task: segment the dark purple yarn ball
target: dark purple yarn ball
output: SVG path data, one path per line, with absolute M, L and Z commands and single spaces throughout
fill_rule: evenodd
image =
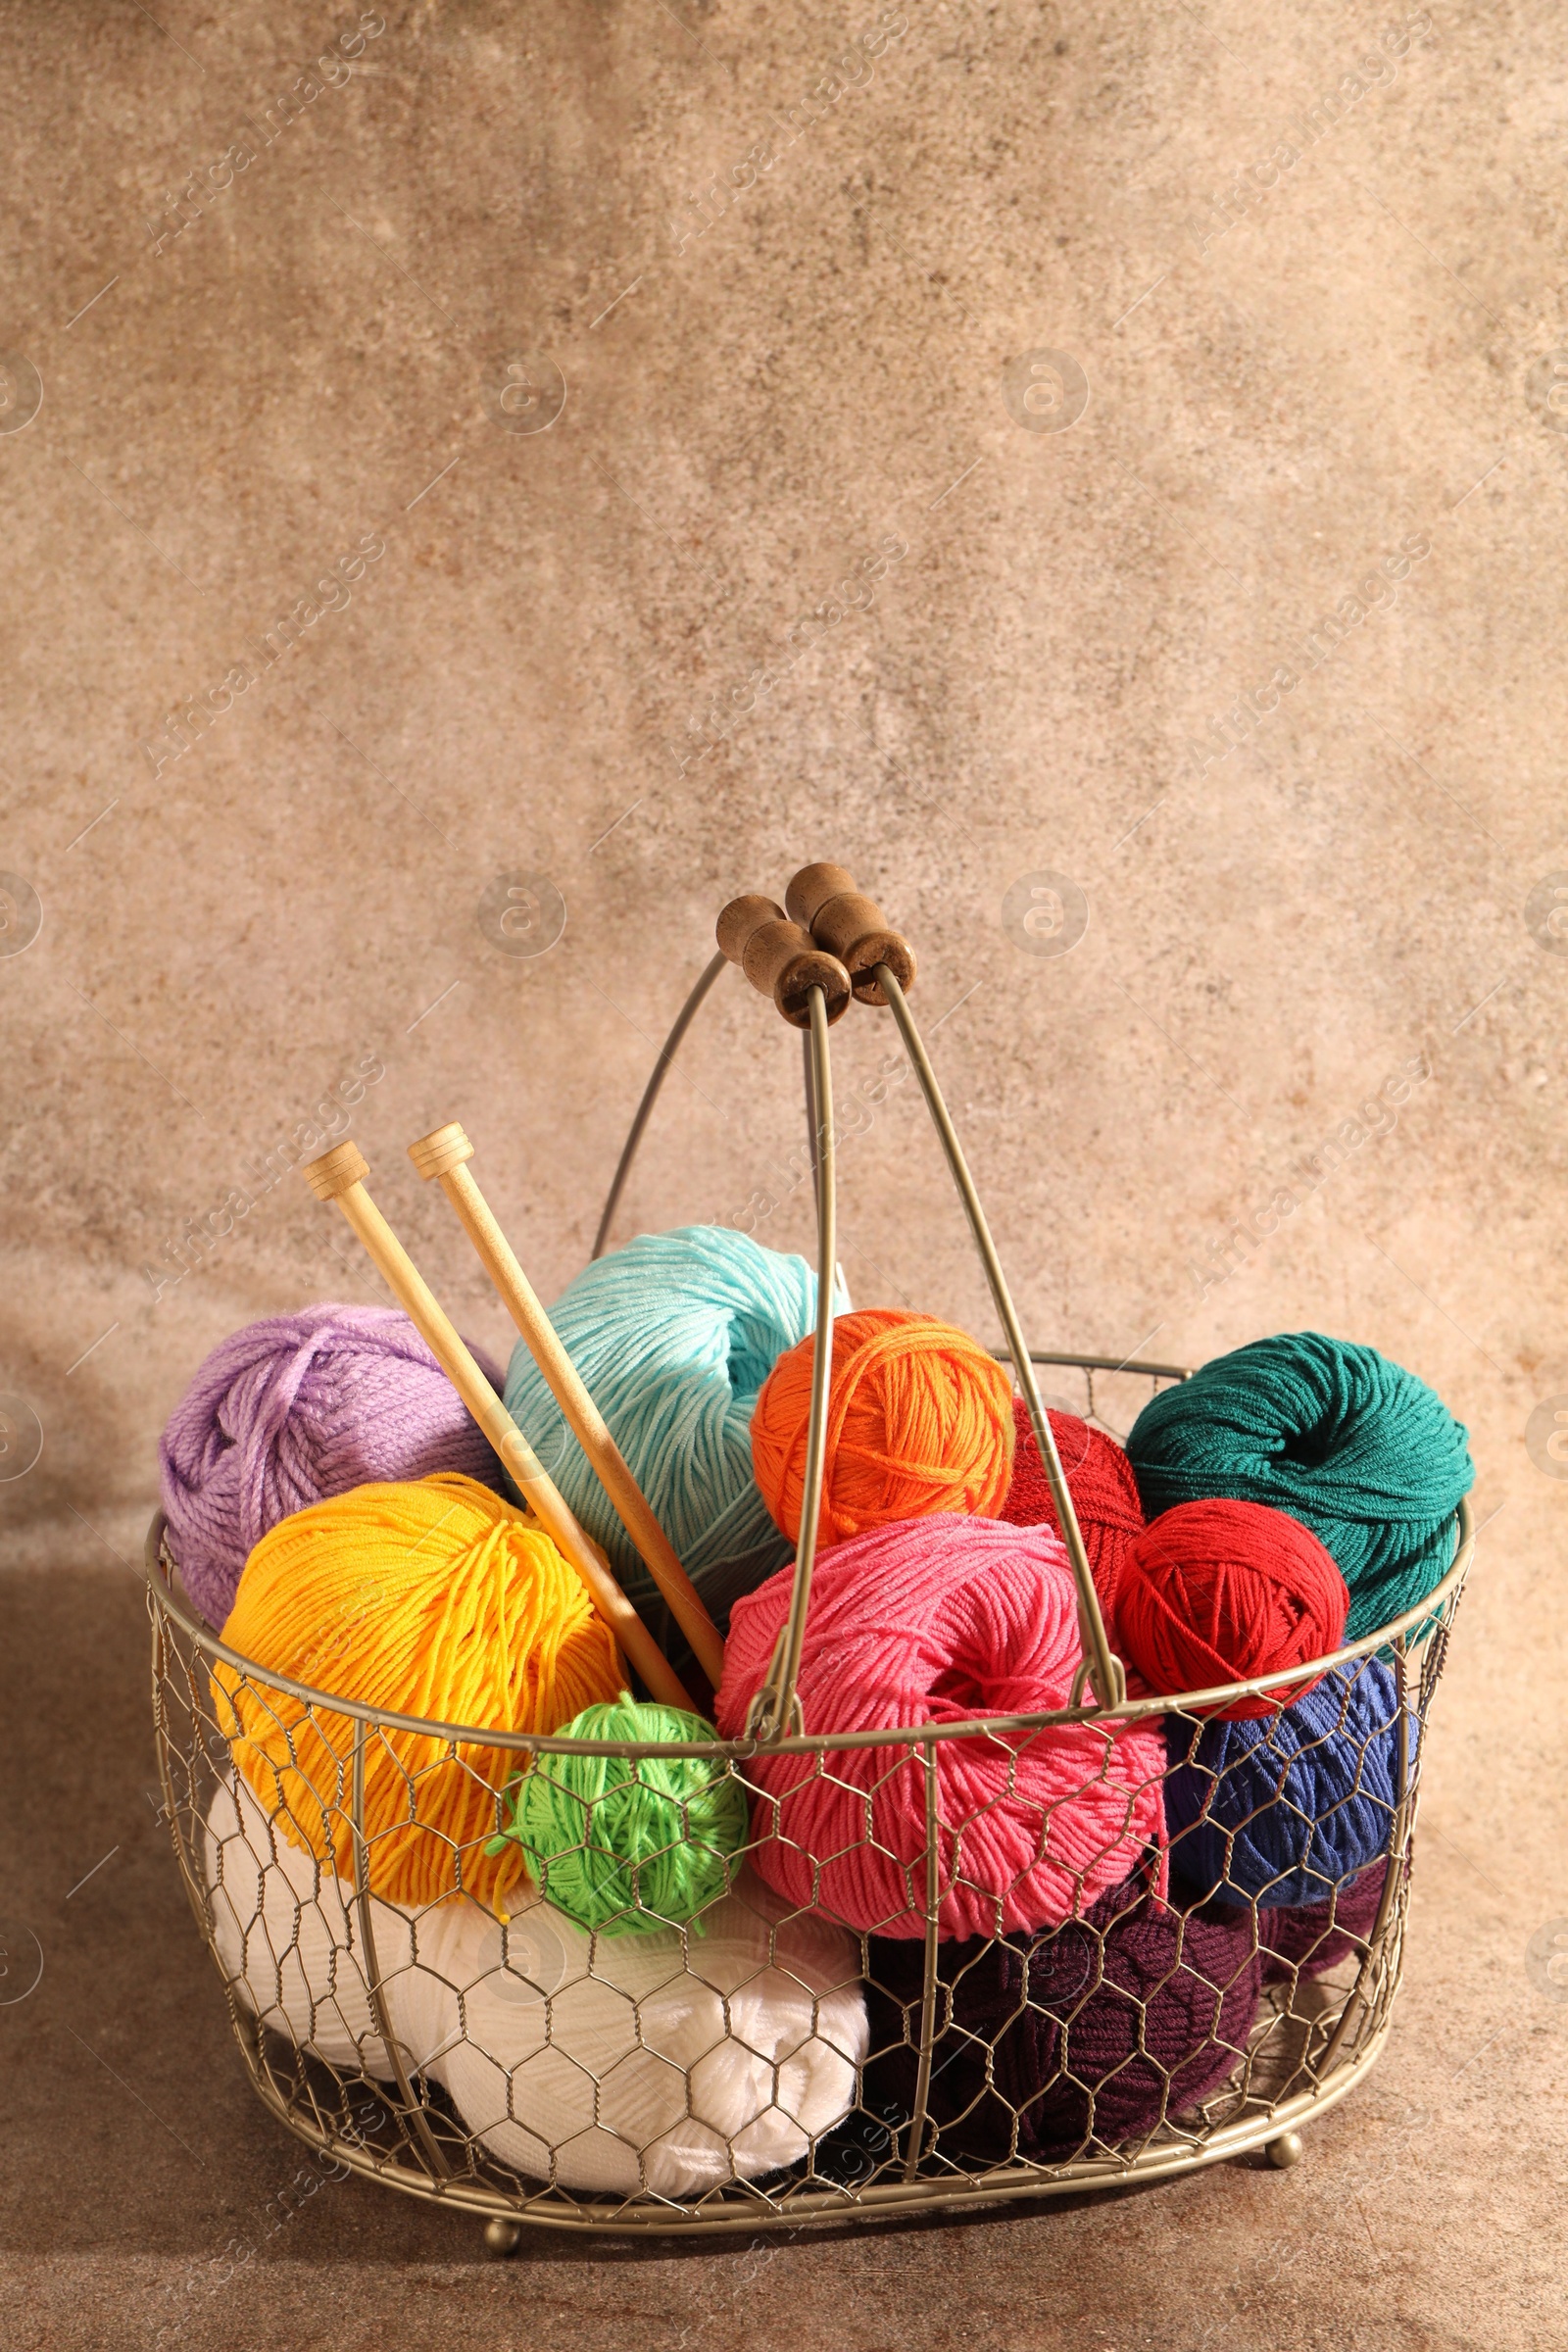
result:
M 371 1482 L 415 1480 L 439 1471 L 457 1471 L 505 1493 L 500 1461 L 407 1315 L 391 1308 L 322 1303 L 247 1325 L 209 1353 L 166 1427 L 160 1446 L 161 1494 L 172 1552 L 191 1600 L 219 1628 L 229 1614 L 248 1554 L 270 1528 L 298 1509 Z M 480 1351 L 472 1351 L 499 1394 L 502 1374 Z
M 1260 1964 L 1250 1917 L 1233 1923 L 1183 1915 L 1130 1884 L 1099 1902 L 1086 1918 L 1033 1937 L 944 1942 L 939 1947 L 940 1990 L 927 2114 L 940 2126 L 936 2153 L 987 2160 L 1061 2161 L 1092 2141 L 1095 2148 L 1141 2141 L 1162 2121 L 1196 2105 L 1227 2079 L 1245 2051 L 1260 1996 Z M 868 1991 L 873 2058 L 865 2071 L 866 2095 L 913 2105 L 918 2062 L 924 1948 L 910 1941 L 871 1938 Z
M 1263 1908 L 1256 1913 L 1265 1985 L 1288 1982 L 1294 1977 L 1314 1978 L 1354 1954 L 1358 1959 L 1376 1922 L 1388 1863 L 1371 1867 L 1338 1891 L 1333 1899 L 1305 1906 Z M 1249 1914 L 1238 1915 L 1244 1927 Z

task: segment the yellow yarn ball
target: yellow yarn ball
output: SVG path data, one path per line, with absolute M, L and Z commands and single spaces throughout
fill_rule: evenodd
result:
M 222 1639 L 264 1668 L 389 1712 L 510 1731 L 556 1732 L 587 1706 L 615 1698 L 625 1679 L 614 1642 L 571 1566 L 530 1517 L 470 1478 L 451 1472 L 412 1483 L 368 1485 L 296 1512 L 270 1531 L 250 1553 Z M 489 1904 L 518 1877 L 515 1850 L 491 1858 L 483 1849 L 499 1829 L 495 1796 L 517 1772 L 518 1751 L 372 1727 L 365 1745 L 365 1819 L 370 1889 L 406 1907 L 433 1902 L 461 1887 Z M 220 1662 L 213 1669 L 214 1697 L 238 1769 L 284 1837 L 345 1877 L 353 1876 L 352 1767 L 356 1719 L 300 1700 Z

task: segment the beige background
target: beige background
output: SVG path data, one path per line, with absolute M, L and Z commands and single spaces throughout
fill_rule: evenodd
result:
M 0 866 L 36 892 L 42 929 L 0 962 L 7 1203 L 1 1371 L 17 1476 L 3 1483 L 9 1941 L 45 1959 L 37 1990 L 0 2006 L 7 2339 L 21 2347 L 143 2344 L 189 2292 L 183 2344 L 310 2345 L 963 2348 L 1541 2347 L 1560 2341 L 1567 2000 L 1526 1944 L 1565 1914 L 1563 1490 L 1529 1417 L 1568 1388 L 1560 1249 L 1567 943 L 1545 920 L 1567 863 L 1558 686 L 1568 447 L 1550 361 L 1566 347 L 1560 25 L 1551 8 L 906 4 L 886 45 L 882 13 L 696 0 L 385 1 L 384 28 L 269 147 L 247 129 L 357 18 L 350 8 L 12 4 L 3 9 L 8 287 L 0 343 L 24 361 L 0 382 L 8 700 Z M 655 1046 L 709 952 L 718 906 L 823 855 L 854 865 L 921 947 L 918 1001 L 1037 1342 L 1194 1360 L 1260 1332 L 1310 1325 L 1375 1342 L 1433 1381 L 1473 1431 L 1485 1532 L 1431 1745 L 1405 1997 L 1388 2061 L 1286 2178 L 1239 2166 L 1136 2199 L 777 2249 L 631 2255 L 531 2242 L 510 2271 L 478 2256 L 475 2229 L 349 2185 L 315 2203 L 220 2292 L 211 2266 L 295 2168 L 295 2150 L 251 2103 L 152 1808 L 136 1559 L 162 1423 L 202 1352 L 239 1321 L 318 1296 L 371 1295 L 330 1218 L 288 1177 L 178 1269 L 177 1249 L 366 1057 L 385 1071 L 351 1114 L 385 1206 L 469 1330 L 503 1348 L 506 1329 L 405 1145 L 451 1115 L 546 1296 L 577 1268 Z M 664 1097 L 621 1227 L 738 1217 L 762 1194 L 764 1240 L 806 1243 L 797 1050 L 765 1005 L 726 975 Z M 996 1335 L 933 1142 L 906 1087 L 845 1152 L 844 1263 L 858 1301 L 909 1301 Z M 223 713 L 223 678 L 367 537 L 385 551 Z M 481 907 L 520 875 L 547 876 L 566 909 L 557 945 L 517 956 Z M 1088 931 L 1065 955 L 1004 916 L 1047 873 L 1084 894 Z M 790 667 L 789 630 L 888 540 L 908 551 Z M 156 253 L 148 220 L 247 135 L 255 159 Z M 1218 1254 L 1337 1136 L 1344 1159 L 1264 1236 Z M 501 429 L 505 387 L 555 382 L 567 397 L 546 431 Z M 858 1015 L 837 1033 L 842 1087 L 875 1072 L 885 1029 Z M 880 51 L 833 104 L 823 79 L 861 33 Z M 166 718 L 209 688 L 208 722 L 176 760 Z M 1302 637 L 1341 607 L 1346 640 L 1307 674 Z M 1401 542 L 1426 547 L 1402 577 L 1345 605 Z M 1424 1076 L 1399 1108 L 1347 1121 L 1413 1067 Z M 1067 355 L 1088 381 L 1076 408 L 1038 354 Z M 31 901 L 13 888 L 0 947 L 25 940 Z

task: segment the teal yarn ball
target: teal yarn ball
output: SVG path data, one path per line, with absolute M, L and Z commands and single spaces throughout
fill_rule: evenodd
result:
M 750 1423 L 757 1396 L 776 1359 L 814 1328 L 817 1282 L 804 1257 L 773 1250 L 728 1228 L 698 1226 L 637 1238 L 620 1250 L 587 1265 L 550 1308 L 555 1327 L 687 1572 L 703 1592 L 704 1572 L 761 1546 L 759 1581 L 792 1556 L 753 1481 Z M 524 1342 L 513 1353 L 505 1391 L 507 1406 L 579 1520 L 608 1551 L 633 1603 L 651 1603 L 657 1591 Z
M 1465 1431 L 1428 1385 L 1373 1348 L 1307 1331 L 1265 1338 L 1211 1360 L 1183 1384 L 1158 1393 L 1141 1412 L 1126 1441 L 1140 1495 L 1150 1519 L 1185 1501 L 1219 1495 L 1268 1504 L 1298 1519 L 1321 1540 L 1339 1566 L 1351 1596 L 1345 1640 L 1353 1642 L 1419 1604 L 1452 1565 L 1455 1544 L 1454 1513 L 1475 1479 Z
M 513 1822 L 486 1849 L 495 1854 L 514 1839 L 520 1846 L 546 1899 L 584 1928 L 611 1936 L 657 1933 L 686 1924 L 730 1889 L 730 1859 L 749 1839 L 747 1789 L 722 1760 L 546 1753 L 511 1787 Z M 715 1727 L 697 1715 L 623 1695 L 616 1701 L 592 1705 L 560 1730 L 559 1738 L 657 1744 L 717 1740 Z

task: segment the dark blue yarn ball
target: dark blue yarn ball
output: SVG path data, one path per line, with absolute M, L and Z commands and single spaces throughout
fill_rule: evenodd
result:
M 1323 1902 L 1389 1849 L 1397 1802 L 1400 1726 L 1394 1674 L 1375 1656 L 1336 1668 L 1290 1707 L 1262 1718 L 1203 1723 L 1174 1714 L 1165 1720 L 1169 1759 L 1165 1797 L 1172 1873 L 1198 1900 L 1253 1901 L 1263 1908 Z M 1416 1722 L 1409 1720 L 1411 1767 L 1414 1763 Z

